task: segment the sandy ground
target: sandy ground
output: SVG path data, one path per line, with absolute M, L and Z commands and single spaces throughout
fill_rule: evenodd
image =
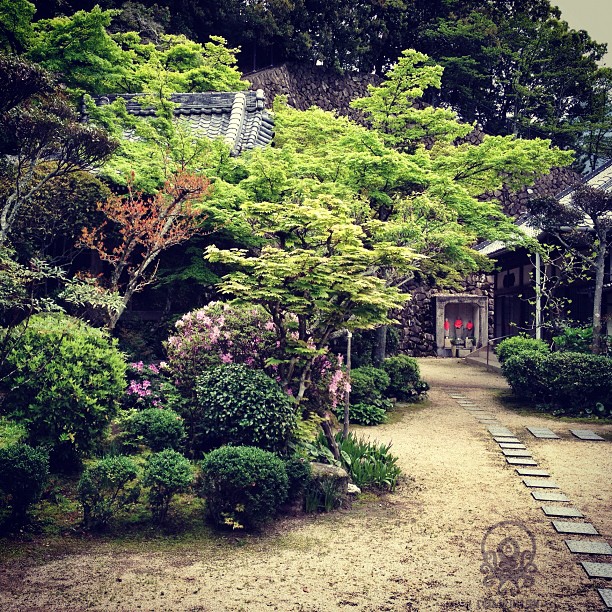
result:
M 588 557 L 570 554 L 563 541 L 569 537 L 557 534 L 512 467 L 508 466 L 485 427 L 447 395 L 448 389 L 461 389 L 464 394 L 497 415 L 502 424 L 515 431 L 557 483 L 608 541 L 612 541 L 611 425 L 583 425 L 604 434 L 609 441 L 597 443 L 573 440 L 568 431 L 571 423 L 515 414 L 502 408 L 495 395 L 506 386 L 502 378 L 454 360 L 421 360 L 422 373 L 431 385 L 430 400 L 424 407 L 407 409 L 397 422 L 366 431 L 381 441 L 391 441 L 409 480 L 394 494 L 337 513 L 278 521 L 268 532 L 255 536 L 171 543 L 160 552 L 159 543 L 140 543 L 138 547 L 85 542 L 59 557 L 55 554 L 0 564 L 0 611 L 69 610 L 154 610 L 249 611 L 269 610 L 321 612 L 350 609 L 359 611 L 521 609 L 549 611 L 596 611 L 604 608 L 595 587 L 611 586 L 603 581 L 590 580 L 577 562 Z M 481 544 L 489 528 L 504 520 L 520 523 L 533 533 L 536 549 L 534 583 L 514 595 L 500 595 L 495 587 L 483 585 Z M 562 440 L 535 440 L 524 428 L 528 425 L 548 426 L 562 435 Z

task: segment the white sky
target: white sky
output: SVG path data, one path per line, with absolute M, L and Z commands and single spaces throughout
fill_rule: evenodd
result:
M 612 66 L 612 0 L 551 0 L 551 4 L 559 7 L 562 13 L 561 18 L 567 22 L 571 28 L 579 30 L 582 29 L 587 30 L 593 40 L 599 42 L 608 44 L 608 52 L 603 62 L 606 66 Z

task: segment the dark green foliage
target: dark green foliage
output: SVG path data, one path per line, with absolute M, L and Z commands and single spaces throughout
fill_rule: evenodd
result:
M 16 443 L 0 449 L 0 508 L 9 506 L 11 513 L 6 519 L 9 526 L 20 526 L 26 518 L 29 507 L 40 499 L 49 476 L 49 459 L 48 454 L 44 449 L 30 447 L 28 444 Z
M 89 528 L 101 529 L 107 526 L 117 511 L 133 503 L 138 499 L 140 491 L 135 482 L 138 476 L 137 464 L 129 457 L 119 455 L 101 459 L 91 466 L 85 469 L 78 483 L 79 498 L 83 506 L 84 518 L 84 525 Z
M 518 335 L 502 340 L 495 350 L 497 357 L 502 364 L 512 356 L 516 355 L 523 352 L 538 352 L 544 354 L 550 353 L 548 345 L 542 340 L 536 339 L 523 335 Z
M 234 528 L 251 527 L 264 522 L 273 517 L 287 498 L 288 490 L 288 480 L 285 463 L 274 454 L 259 448 L 243 446 L 245 447 L 222 447 L 207 454 L 201 464 L 202 472 L 200 495 L 206 499 L 206 513 L 209 520 L 219 526 L 228 525 Z
M 546 351 L 536 349 L 535 351 L 524 348 L 514 354 L 510 354 L 502 363 L 502 371 L 513 391 L 518 397 L 531 401 L 544 401 L 547 394 L 547 388 L 545 382 L 545 367 L 544 363 L 547 355 Z
M 383 362 L 383 368 L 387 373 L 390 379 L 390 383 L 387 390 L 387 394 L 396 398 L 401 401 L 406 401 L 411 402 L 419 400 L 430 387 L 420 377 L 420 371 L 416 359 L 405 355 L 397 355 L 397 356 L 386 358 Z
M 351 400 L 356 403 L 368 403 L 374 400 L 380 399 L 390 385 L 390 377 L 384 369 L 378 368 L 371 366 L 363 366 L 352 370 L 350 375 L 351 393 Z
M 387 411 L 391 409 L 393 405 L 389 400 L 380 399 L 361 403 L 351 404 L 349 408 L 349 420 L 351 424 L 366 425 L 378 425 L 387 421 Z
M 294 501 L 306 488 L 311 479 L 312 473 L 311 465 L 308 459 L 298 455 L 294 455 L 284 460 L 288 481 L 288 492 L 287 497 L 288 501 Z
M 144 444 L 150 448 L 154 453 L 168 448 L 179 451 L 185 438 L 185 431 L 182 417 L 172 410 L 160 408 L 147 408 L 132 415 L 126 422 L 126 441 L 134 445 Z
M 345 469 L 349 472 L 352 481 L 361 488 L 374 488 L 383 490 L 394 491 L 398 483 L 401 472 L 397 457 L 390 453 L 391 444 L 376 444 L 364 438 L 358 438 L 354 433 L 349 433 L 348 437 L 343 440 L 341 434 L 336 435 L 336 440 L 340 449 Z
M 52 467 L 64 465 L 66 461 L 74 461 L 88 454 L 98 446 L 109 422 L 115 414 L 125 387 L 125 362 L 115 343 L 102 330 L 93 328 L 82 321 L 60 314 L 40 314 L 30 318 L 16 337 L 13 347 L 7 358 L 9 387 L 5 403 L 5 410 L 9 417 L 23 424 L 27 429 L 29 442 L 47 445 L 51 450 Z
M 566 351 L 584 353 L 591 353 L 591 349 L 593 341 L 593 327 L 583 328 L 576 328 L 566 327 L 558 336 L 554 336 L 553 340 L 555 348 L 561 351 Z
M 193 481 L 193 471 L 189 460 L 179 453 L 171 449 L 167 449 L 149 456 L 143 479 L 143 485 L 150 487 L 148 498 L 153 520 L 158 523 L 163 523 L 166 518 L 170 502 L 174 495 L 185 491 L 190 487 Z
M 502 365 L 502 371 L 516 395 L 522 399 L 539 403 L 540 407 L 557 415 L 599 416 L 604 417 L 612 414 L 612 359 L 604 356 L 572 352 L 561 352 L 546 354 L 535 351 L 526 351 L 510 357 Z
M 297 424 L 292 401 L 276 382 L 261 371 L 250 369 L 243 365 L 233 364 L 213 368 L 203 373 L 197 380 L 196 388 L 197 398 L 197 411 L 194 417 L 193 427 L 196 435 L 196 448 L 210 449 L 227 444 L 255 446 L 272 451 L 284 451 Z

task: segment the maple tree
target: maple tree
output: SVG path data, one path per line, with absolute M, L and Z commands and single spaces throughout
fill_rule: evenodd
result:
M 203 231 L 203 222 L 207 216 L 196 206 L 198 201 L 208 196 L 211 190 L 210 181 L 204 177 L 185 172 L 178 172 L 167 180 L 162 188 L 150 197 L 134 189 L 129 182 L 126 196 L 113 195 L 98 205 L 107 218 L 101 225 L 93 229 L 83 228 L 81 243 L 97 252 L 101 259 L 112 266 L 107 289 L 121 295 L 122 305 L 108 314 L 107 327 L 112 330 L 125 310 L 132 296 L 152 281 L 156 270 L 149 271 L 162 252 L 171 247 L 183 243 L 193 236 Z

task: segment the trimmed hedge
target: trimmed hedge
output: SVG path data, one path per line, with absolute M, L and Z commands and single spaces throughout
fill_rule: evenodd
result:
M 421 379 L 418 363 L 415 358 L 404 355 L 397 355 L 397 356 L 386 358 L 383 362 L 383 368 L 387 373 L 390 379 L 390 383 L 386 393 L 390 396 L 395 397 L 399 400 L 410 402 L 418 401 L 425 392 L 429 390 L 429 385 Z
M 206 516 L 215 525 L 235 528 L 250 527 L 265 522 L 274 516 L 287 498 L 288 492 L 288 479 L 285 463 L 273 453 L 254 447 L 231 447 L 227 446 L 215 450 L 206 455 L 201 464 L 202 471 L 200 495 L 206 499 Z
M 140 444 L 146 444 L 154 453 L 169 448 L 180 452 L 185 436 L 185 431 L 182 417 L 172 410 L 160 408 L 147 408 L 130 416 L 126 423 L 126 441 L 131 447 Z
M 518 335 L 502 340 L 496 348 L 495 351 L 499 361 L 503 364 L 508 359 L 513 356 L 523 352 L 538 352 L 544 354 L 551 353 L 548 345 L 542 340 L 536 339 L 522 335 Z
M 357 403 L 370 403 L 374 400 L 380 399 L 388 388 L 390 383 L 390 378 L 385 370 L 371 366 L 365 366 L 353 369 L 350 374 L 351 394 L 351 401 Z

